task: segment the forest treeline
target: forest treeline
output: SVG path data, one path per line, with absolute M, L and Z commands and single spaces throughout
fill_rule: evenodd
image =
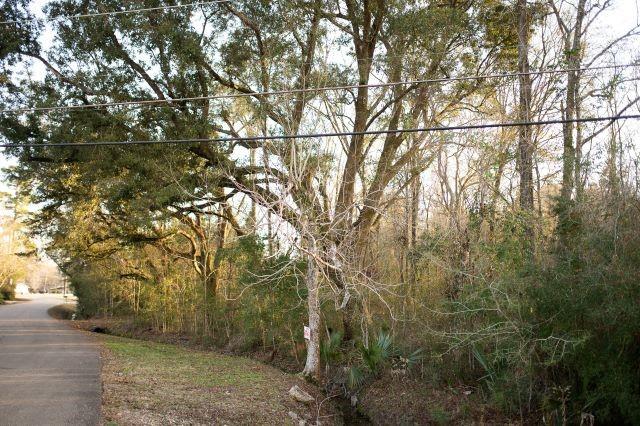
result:
M 138 325 L 240 351 L 267 350 L 295 361 L 306 376 L 352 396 L 389 370 L 435 386 L 470 385 L 494 408 L 515 421 L 561 424 L 636 423 L 640 421 L 640 311 L 639 159 L 633 121 L 581 121 L 586 118 L 638 113 L 636 51 L 638 27 L 606 32 L 603 17 L 610 13 L 614 2 L 495 0 L 432 1 L 334 0 L 233 1 L 114 15 L 110 11 L 177 4 L 170 0 L 101 1 L 55 0 L 47 3 L 45 20 L 32 16 L 26 0 L 4 0 L 0 7 L 0 38 L 1 132 L 17 162 L 7 173 L 15 187 L 37 207 L 28 225 L 72 282 L 82 314 L 131 318 Z M 563 123 L 442 131 L 397 131 L 468 124 L 550 121 Z M 165 141 L 174 143 L 86 146 L 84 142 Z M 331 137 L 304 137 L 316 133 L 340 133 Z M 511 77 L 481 78 L 507 72 Z M 348 85 L 338 90 L 308 90 Z

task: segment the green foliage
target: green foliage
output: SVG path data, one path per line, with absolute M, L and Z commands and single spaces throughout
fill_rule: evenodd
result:
M 624 206 L 601 198 L 594 198 L 571 206 L 572 222 L 581 224 L 565 234 L 572 245 L 544 255 L 540 260 L 501 273 L 498 280 L 466 288 L 462 295 L 462 300 L 451 303 L 463 324 L 472 332 L 463 340 L 457 340 L 456 345 L 468 347 L 478 367 L 477 379 L 482 383 L 493 401 L 505 412 L 517 412 L 526 409 L 522 401 L 531 401 L 550 416 L 558 418 L 565 416 L 571 421 L 579 421 L 580 413 L 590 413 L 602 421 L 633 425 L 640 420 L 640 371 L 637 364 L 640 354 L 638 336 L 640 288 L 637 281 L 640 274 L 640 243 L 634 211 L 640 203 L 637 199 L 627 200 Z
M 472 348 L 472 353 L 475 359 L 480 365 L 486 374 L 479 380 L 483 380 L 488 383 L 490 388 L 492 388 L 496 380 L 496 374 L 493 367 L 489 362 L 481 351 L 475 344 Z
M 363 344 L 359 344 L 359 352 L 364 365 L 369 371 L 375 374 L 379 373 L 386 363 L 396 354 L 390 334 L 381 331 L 376 337 L 375 341 L 367 346 Z
M 556 384 L 571 387 L 571 404 L 574 409 L 593 413 L 597 418 L 610 421 L 640 423 L 640 370 L 637 363 L 640 358 L 640 346 L 638 338 L 640 288 L 638 284 L 640 241 L 632 210 L 628 209 L 620 216 L 614 234 L 608 229 L 589 222 L 586 212 L 581 212 L 588 225 L 581 242 L 568 253 L 563 253 L 555 266 L 540 270 L 540 283 L 529 290 L 533 320 L 537 322 L 535 335 L 555 343 L 541 347 L 541 356 Z M 577 342 L 566 350 L 564 342 L 570 340 Z
M 370 342 L 368 346 L 361 342 L 357 342 L 355 347 L 356 349 L 355 358 L 352 359 L 352 363 L 347 370 L 346 383 L 349 389 L 353 390 L 358 389 L 365 385 L 369 380 L 379 377 L 387 368 L 399 369 L 406 372 L 423 358 L 423 353 L 421 349 L 416 350 L 406 355 L 402 355 L 400 350 L 396 348 L 391 335 L 387 332 L 381 331 L 377 335 L 374 341 Z M 339 343 L 337 337 L 331 346 L 336 347 Z
M 15 297 L 15 289 L 8 286 L 7 286 L 0 288 L 0 301 L 13 300 Z
M 339 360 L 340 355 L 340 351 L 342 343 L 342 333 L 338 331 L 334 331 L 330 333 L 329 338 L 321 341 L 320 350 L 320 354 L 322 361 L 326 364 L 331 364 Z
M 361 367 L 357 366 L 350 366 L 347 372 L 347 384 L 348 388 L 352 390 L 356 390 L 362 387 L 365 383 L 367 377 L 365 373 Z
M 299 325 L 305 323 L 305 310 L 306 287 L 302 286 L 304 262 L 295 261 L 285 255 L 265 260 L 263 256 L 263 244 L 254 237 L 239 238 L 238 243 L 225 250 L 225 268 L 236 274 L 235 282 L 227 283 L 234 289 L 234 293 L 244 295 L 235 302 L 228 303 L 225 308 L 214 313 L 220 323 L 228 322 L 230 318 L 236 318 L 233 325 L 235 346 L 245 349 L 268 348 L 276 350 L 302 340 L 302 331 Z
M 4 0 L 0 6 L 0 21 L 18 21 L 11 24 L 2 24 L 0 31 L 0 88 L 8 82 L 4 80 L 5 72 L 9 72 L 9 68 L 17 62 L 19 52 L 29 52 L 36 53 L 40 50 L 37 41 L 37 36 L 38 24 L 34 17 L 29 11 L 29 2 L 26 0 Z
M 85 275 L 76 275 L 72 276 L 70 285 L 73 292 L 78 298 L 77 310 L 79 317 L 90 317 L 98 314 L 101 306 L 104 302 L 100 300 L 100 287 L 98 282 Z
M 443 408 L 440 406 L 436 405 L 429 408 L 429 414 L 434 424 L 439 425 L 443 425 L 450 424 L 451 420 L 450 414 Z

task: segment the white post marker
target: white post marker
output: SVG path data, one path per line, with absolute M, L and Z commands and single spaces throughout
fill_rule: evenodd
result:
M 311 331 L 309 327 L 308 326 L 304 326 L 304 337 L 306 340 L 310 340 L 311 336 Z

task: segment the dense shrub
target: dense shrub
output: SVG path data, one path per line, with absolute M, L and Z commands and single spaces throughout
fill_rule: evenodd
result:
M 15 288 L 6 286 L 1 289 L 0 290 L 0 301 L 11 300 L 15 299 Z
M 540 270 L 540 283 L 529 287 L 534 330 L 537 337 L 552 336 L 572 340 L 576 343 L 560 358 L 549 348 L 539 354 L 548 365 L 546 372 L 550 380 L 559 385 L 570 388 L 573 413 L 591 412 L 601 421 L 635 424 L 640 423 L 640 237 L 637 231 L 635 213 L 639 204 L 635 202 L 613 213 L 611 209 L 592 205 L 593 209 L 581 211 L 585 228 L 570 250 L 561 252 L 553 266 Z
M 470 351 L 474 359 L 476 374 L 467 375 L 467 379 L 474 377 L 480 382 L 490 398 L 504 411 L 551 421 L 579 423 L 584 412 L 595 416 L 596 421 L 612 424 L 638 424 L 640 420 L 640 249 L 640 235 L 636 229 L 634 213 L 638 207 L 638 201 L 628 202 L 624 206 L 595 199 L 584 203 L 572 216 L 580 218 L 580 230 L 570 235 L 570 246 L 542 251 L 533 262 L 501 273 L 493 280 L 484 282 L 478 280 L 465 288 L 460 300 L 450 306 L 451 311 L 458 309 L 456 326 L 466 328 L 469 332 L 450 336 L 454 348 Z

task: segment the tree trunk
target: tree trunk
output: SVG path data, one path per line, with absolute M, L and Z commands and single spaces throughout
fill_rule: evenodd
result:
M 353 131 L 357 133 L 366 130 L 371 111 L 369 105 L 369 90 L 368 86 L 374 54 L 378 43 L 386 8 L 384 0 L 378 0 L 374 2 L 363 2 L 361 11 L 355 2 L 346 2 L 348 20 L 350 21 L 353 46 L 357 60 L 358 80 L 359 85 L 354 106 L 354 114 Z M 364 161 L 363 153 L 365 139 L 363 134 L 355 134 L 351 138 L 347 151 L 347 155 L 338 190 L 338 195 L 336 203 L 336 217 L 340 226 L 344 229 L 348 226 L 355 196 L 356 180 L 358 172 Z
M 416 283 L 416 270 L 417 268 L 415 251 L 417 243 L 417 228 L 419 209 L 421 183 L 421 177 L 417 176 L 411 181 L 410 204 L 410 217 L 409 238 L 409 242 L 408 246 L 409 250 L 408 269 L 408 284 L 409 282 L 408 296 L 411 297 Z
M 518 26 L 518 59 L 519 85 L 519 121 L 525 122 L 531 120 L 531 79 L 529 73 L 528 45 L 529 37 L 529 22 L 527 6 L 527 0 L 517 0 Z M 518 166 L 520 178 L 519 193 L 520 208 L 526 213 L 532 213 L 534 204 L 533 195 L 533 163 L 532 159 L 533 153 L 531 130 L 528 126 L 520 126 L 518 137 Z M 529 247 L 533 247 L 533 227 L 531 221 L 527 218 L 524 231 Z
M 314 257 L 309 255 L 307 261 L 306 285 L 308 292 L 307 298 L 308 306 L 308 313 L 310 333 L 310 338 L 307 342 L 307 355 L 304 369 L 302 373 L 307 379 L 318 380 L 320 372 L 320 316 L 319 293 L 318 272 Z
M 210 287 L 211 297 L 215 298 L 218 289 L 220 272 L 223 254 L 223 250 L 226 242 L 227 226 L 227 220 L 221 217 L 218 219 L 217 230 L 217 245 L 215 254 L 211 263 L 207 258 L 207 264 L 212 263 L 211 267 L 209 269 L 207 277 L 207 281 Z M 221 215 L 224 215 L 224 207 L 221 203 L 219 210 Z
M 576 148 L 581 149 L 581 131 L 578 131 L 578 140 L 574 140 L 574 129 L 576 129 L 576 123 L 564 123 L 563 128 L 563 150 L 562 173 L 562 183 L 560 199 L 558 223 L 558 230 L 561 246 L 566 248 L 569 244 L 569 235 L 574 226 L 576 219 L 571 209 L 574 191 L 578 189 L 581 172 L 578 162 L 582 159 L 577 157 Z M 576 22 L 572 30 L 565 35 L 564 45 L 565 51 L 565 58 L 569 68 L 575 70 L 581 66 L 581 50 L 582 26 L 585 14 L 586 0 L 579 0 L 576 12 Z M 579 98 L 579 81 L 580 75 L 578 71 L 568 71 L 567 76 L 566 99 L 566 106 L 563 117 L 567 120 L 575 119 L 580 115 Z

